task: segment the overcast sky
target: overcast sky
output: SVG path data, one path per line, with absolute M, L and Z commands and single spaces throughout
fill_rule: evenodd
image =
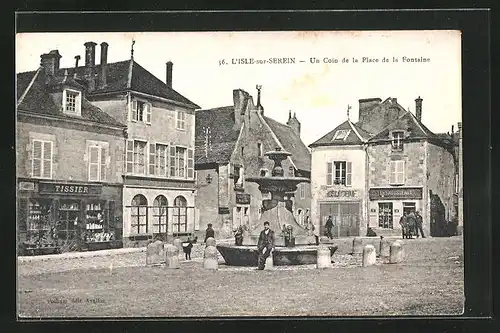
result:
M 451 131 L 451 127 L 461 120 L 461 37 L 458 31 L 383 31 L 379 32 L 253 32 L 111 33 L 42 33 L 18 34 L 16 40 L 16 72 L 34 70 L 39 66 L 41 54 L 57 48 L 62 56 L 61 67 L 74 67 L 74 56 L 81 55 L 80 65 L 84 63 L 84 42 L 96 41 L 96 65 L 100 60 L 100 43 L 104 41 L 109 44 L 108 63 L 130 59 L 131 42 L 134 38 L 134 59 L 142 66 L 160 79 L 165 81 L 165 62 L 173 61 L 173 88 L 183 95 L 204 108 L 232 105 L 232 90 L 238 88 L 246 90 L 256 98 L 256 84 L 262 85 L 262 101 L 266 115 L 282 122 L 287 122 L 289 109 L 295 113 L 302 124 L 301 135 L 307 146 L 347 119 L 347 106 L 351 104 L 350 118 L 355 122 L 358 118 L 358 99 L 379 97 L 383 100 L 394 96 L 403 107 L 415 111 L 415 100 L 419 95 L 423 100 L 422 122 L 435 133 Z M 295 64 L 269 64 L 235 65 L 231 64 L 233 58 L 267 59 L 272 58 L 295 58 Z M 410 58 L 430 58 L 429 62 L 403 62 L 403 56 Z M 379 63 L 362 62 L 363 57 L 379 59 Z M 337 59 L 339 63 L 324 63 L 324 58 Z M 319 63 L 309 63 L 312 57 L 318 58 Z M 386 63 L 380 62 L 384 56 L 391 61 Z M 221 58 L 230 64 L 219 65 Z M 349 63 L 341 63 L 344 57 L 349 59 Z M 360 63 L 352 63 L 354 57 L 358 58 Z M 399 58 L 399 62 L 392 62 L 393 57 Z

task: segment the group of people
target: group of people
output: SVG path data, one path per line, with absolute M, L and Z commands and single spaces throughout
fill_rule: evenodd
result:
M 399 223 L 402 229 L 402 237 L 405 239 L 413 239 L 414 234 L 418 239 L 419 235 L 419 231 L 422 238 L 426 238 L 425 237 L 422 226 L 423 222 L 423 219 L 419 211 L 414 212 L 412 210 L 410 213 L 404 212 L 402 217 L 400 219 Z

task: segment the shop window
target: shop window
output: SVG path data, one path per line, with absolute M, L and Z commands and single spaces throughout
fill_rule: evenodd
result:
M 352 162 L 344 161 L 335 161 L 327 163 L 327 176 L 326 174 L 327 181 L 327 185 L 337 185 L 352 186 Z
M 403 160 L 397 160 L 393 161 L 390 161 L 390 183 L 394 185 L 401 185 L 405 183 L 405 161 Z
M 69 242 L 77 238 L 77 231 L 79 222 L 80 214 L 80 201 L 66 200 L 61 200 L 59 206 L 58 212 L 57 229 L 58 238 L 64 242 Z
M 132 233 L 140 234 L 144 234 L 148 232 L 148 206 L 147 208 L 148 203 L 146 197 L 142 195 L 138 194 L 132 199 L 131 206 L 131 227 Z
M 382 228 L 393 229 L 393 204 L 391 203 L 379 203 L 379 227 Z
M 32 177 L 37 178 L 42 178 L 51 179 L 52 177 L 53 142 L 49 141 L 37 140 L 33 140 L 32 147 Z
M 31 248 L 41 247 L 50 243 L 55 243 L 57 240 L 57 234 L 55 230 L 52 218 L 52 200 L 36 199 L 30 199 L 27 204 L 28 206 L 26 212 L 26 220 L 21 221 L 21 224 L 26 223 L 24 228 L 26 232 L 26 242 Z
M 114 228 L 111 228 L 112 220 L 112 212 L 109 211 L 113 208 L 113 206 L 107 207 L 106 206 L 104 201 L 90 201 L 86 203 L 85 210 L 85 216 L 86 222 L 85 229 L 85 236 L 84 238 L 86 242 L 108 242 L 114 239 Z
M 152 229 L 153 234 L 161 234 L 166 235 L 167 231 L 168 212 L 167 208 L 168 204 L 168 200 L 163 195 L 159 195 L 154 199 L 153 206 L 153 231 Z
M 402 151 L 403 149 L 403 144 L 404 132 L 402 131 L 395 131 L 393 132 L 392 133 L 392 150 L 395 151 Z
M 174 201 L 173 218 L 173 232 L 186 232 L 187 230 L 187 203 L 186 199 L 182 196 L 177 196 Z

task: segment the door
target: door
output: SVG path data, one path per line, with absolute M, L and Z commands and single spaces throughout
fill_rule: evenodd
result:
M 416 209 L 416 205 L 415 202 L 403 202 L 403 215 L 404 213 L 408 214 L 412 212 L 415 213 Z
M 332 234 L 334 238 L 342 237 L 359 236 L 360 212 L 360 202 L 346 202 L 344 203 L 336 203 L 320 204 L 320 216 L 321 220 L 320 231 L 320 235 L 325 235 L 325 225 L 329 216 L 331 216 L 333 221 L 334 226 L 332 230 Z

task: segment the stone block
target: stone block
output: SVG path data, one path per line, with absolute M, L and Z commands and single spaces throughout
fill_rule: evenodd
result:
M 316 267 L 319 268 L 329 268 L 332 266 L 331 263 L 331 252 L 329 247 L 323 245 L 319 245 L 317 249 L 317 262 Z
M 362 254 L 363 252 L 363 242 L 361 238 L 359 238 L 355 237 L 353 240 L 351 254 Z
M 216 244 L 216 240 L 212 237 L 209 237 L 206 241 L 205 243 L 207 247 L 210 246 L 214 246 L 215 248 Z
M 146 250 L 146 265 L 157 265 L 163 263 L 165 259 L 164 252 L 164 244 L 162 241 L 158 240 L 156 241 L 148 244 Z
M 181 239 L 177 238 L 173 240 L 173 245 L 177 247 L 178 250 L 178 254 L 181 258 L 182 256 L 183 250 L 182 241 Z
M 363 267 L 366 267 L 374 265 L 376 261 L 376 251 L 374 246 L 372 245 L 366 245 L 363 250 Z
M 390 247 L 390 258 L 389 262 L 392 263 L 399 263 L 403 261 L 404 254 L 403 249 L 403 243 L 400 241 L 395 241 Z
M 203 265 L 205 269 L 213 270 L 217 270 L 218 268 L 218 252 L 215 246 L 207 246 L 204 251 L 204 256 Z
M 380 240 L 379 255 L 381 257 L 388 257 L 390 254 L 390 249 L 391 241 L 387 239 L 382 239 Z
M 180 268 L 179 265 L 179 251 L 177 247 L 171 244 L 167 244 L 169 245 L 165 245 L 164 249 L 165 257 L 165 266 L 168 268 L 172 269 L 176 269 Z

